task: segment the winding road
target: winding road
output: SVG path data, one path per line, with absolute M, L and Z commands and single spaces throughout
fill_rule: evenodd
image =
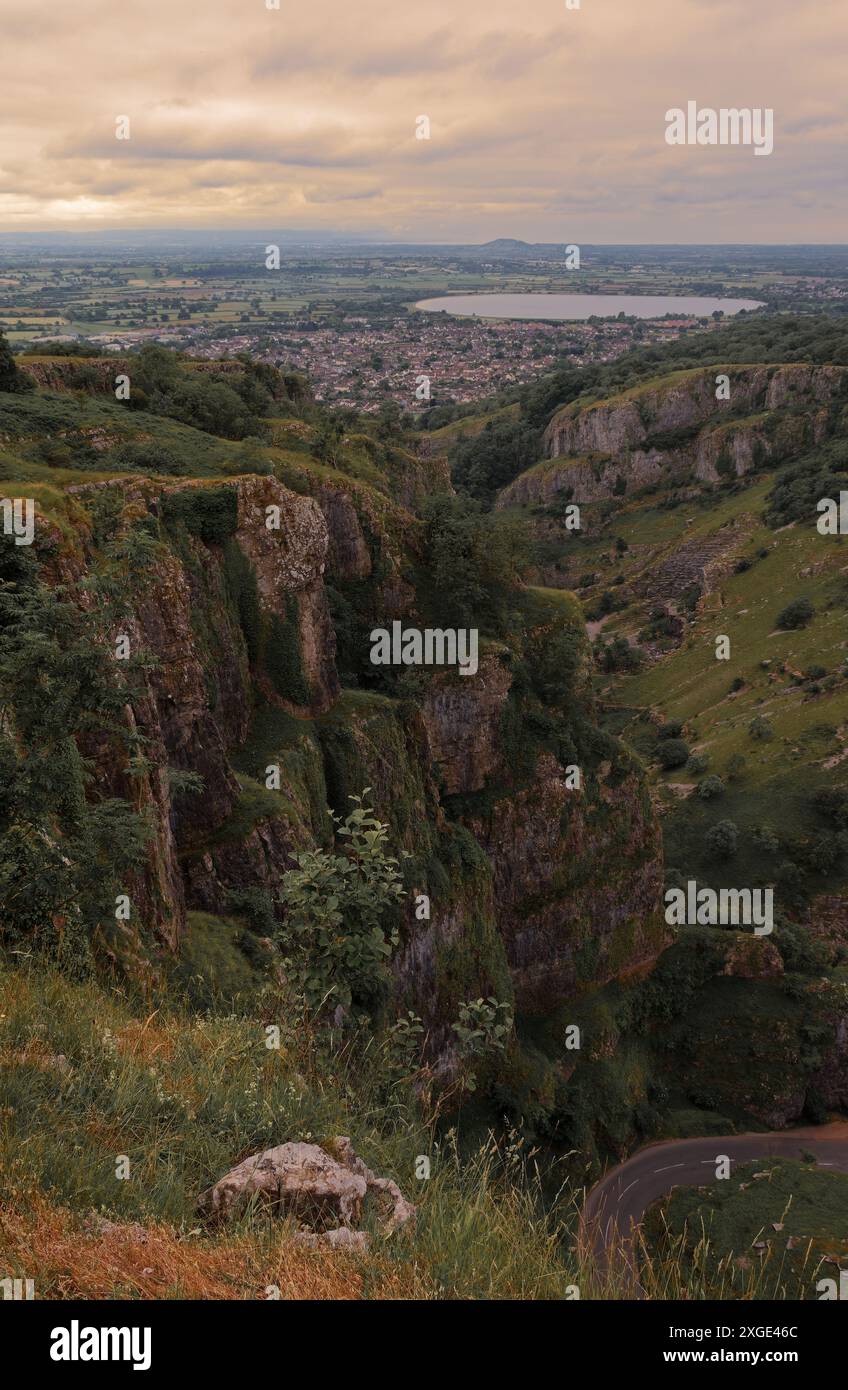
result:
M 773 1157 L 799 1158 L 804 1152 L 815 1154 L 818 1165 L 848 1172 L 848 1121 L 781 1132 L 665 1141 L 639 1150 L 630 1159 L 610 1170 L 588 1193 L 581 1215 L 581 1236 L 603 1265 L 614 1254 L 629 1262 L 633 1229 L 640 1225 L 648 1206 L 680 1185 L 700 1186 L 714 1182 L 717 1156 L 728 1155 L 732 1173 L 734 1164 Z

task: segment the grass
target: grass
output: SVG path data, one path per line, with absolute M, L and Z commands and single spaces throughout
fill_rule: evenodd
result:
M 574 1264 L 564 1252 L 560 1224 L 543 1209 L 538 1182 L 517 1148 L 486 1144 L 470 1158 L 461 1158 L 449 1131 L 437 1139 L 431 1122 L 418 1112 L 407 1076 L 399 1076 L 373 1037 L 333 1048 L 307 1022 L 282 1013 L 271 997 L 254 1017 L 208 1013 L 193 1017 L 172 1001 L 134 1005 L 118 991 L 25 967 L 0 968 L 0 1158 L 5 1180 L 0 1205 L 0 1267 L 6 1275 L 34 1278 L 38 1297 L 262 1297 L 266 1286 L 277 1283 L 283 1297 L 562 1298 L 575 1279 Z M 414 1238 L 375 1239 L 370 1256 L 356 1260 L 303 1252 L 292 1245 L 293 1229 L 255 1217 L 219 1234 L 207 1234 L 199 1225 L 194 1210 L 200 1192 L 248 1154 L 288 1140 L 325 1141 L 344 1132 L 374 1171 L 393 1177 L 419 1207 Z M 265 1019 L 286 1021 L 279 1052 L 265 1047 Z M 416 1158 L 423 1153 L 432 1159 L 430 1180 L 415 1179 Z M 120 1154 L 130 1158 L 129 1179 L 115 1177 Z
M 238 778 L 240 793 L 230 814 L 206 841 L 206 848 L 222 845 L 243 842 L 259 824 L 282 817 L 295 822 L 297 815 L 296 809 L 284 792 L 268 789 L 264 782 L 241 773 Z
M 489 1137 L 471 1154 L 461 1154 L 453 1134 L 419 1107 L 409 1083 L 373 1036 L 331 1044 L 309 1022 L 280 1011 L 280 1000 L 268 994 L 252 1016 L 209 1011 L 192 1016 L 170 995 L 143 1004 L 106 985 L 74 982 L 26 963 L 0 966 L 0 1162 L 5 1177 L 0 1202 L 0 1274 L 33 1279 L 39 1299 L 260 1299 L 278 1295 L 285 1299 L 561 1300 L 631 1298 L 633 1290 L 625 1257 L 600 1260 L 573 1238 L 581 1190 L 544 1188 L 532 1155 L 514 1134 L 497 1144 Z M 376 1236 L 364 1257 L 304 1250 L 293 1242 L 294 1226 L 252 1214 L 230 1227 L 207 1231 L 195 1216 L 198 1195 L 240 1159 L 287 1140 L 326 1142 L 336 1133 L 345 1133 L 371 1168 L 394 1179 L 418 1208 L 414 1231 L 387 1239 Z M 665 1248 L 643 1250 L 641 1281 L 646 1298 L 753 1297 L 763 1285 L 761 1270 L 706 1269 L 675 1229 Z M 802 1233 L 843 1248 L 846 1244 L 845 1177 L 839 1187 L 812 1187 L 793 1207 Z M 781 1219 L 787 1196 L 774 1177 L 748 1223 Z M 280 1050 L 265 1047 L 265 1021 L 284 1021 Z M 430 1157 L 431 1177 L 415 1178 L 418 1156 Z M 129 1178 L 115 1177 L 120 1155 L 130 1158 Z M 679 1193 L 689 1204 L 703 1202 L 702 1193 Z M 777 1296 L 795 1296 L 784 1279 Z M 200 914 L 191 929 L 209 927 Z
M 757 1298 L 817 1299 L 817 1282 L 823 1278 L 838 1279 L 838 1267 L 848 1268 L 848 1176 L 791 1159 L 774 1159 L 734 1166 L 730 1177 L 701 1188 L 680 1188 L 648 1212 L 645 1255 L 648 1268 L 670 1264 L 703 1282 L 705 1296 L 723 1296 L 712 1290 L 730 1288 Z

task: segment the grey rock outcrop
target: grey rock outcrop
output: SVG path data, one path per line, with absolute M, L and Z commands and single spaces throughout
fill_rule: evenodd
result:
M 303 1234 L 317 1238 L 309 1243 L 340 1247 L 365 1248 L 354 1229 L 361 1221 L 366 1200 L 373 1201 L 384 1234 L 390 1234 L 414 1220 L 415 1207 L 405 1199 L 393 1180 L 377 1177 L 356 1154 L 348 1137 L 338 1135 L 326 1149 L 311 1143 L 289 1142 L 245 1159 L 200 1196 L 198 1210 L 209 1222 L 224 1222 L 242 1215 L 254 1201 L 281 1217 L 291 1217 L 308 1228 Z

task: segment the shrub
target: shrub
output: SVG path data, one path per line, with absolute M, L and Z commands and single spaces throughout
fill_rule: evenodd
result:
M 601 671 L 608 673 L 637 670 L 643 658 L 642 650 L 637 647 L 631 647 L 626 638 L 617 635 L 608 645 L 601 642 L 595 646 L 594 651 L 596 663 Z
M 688 746 L 682 739 L 672 738 L 658 744 L 656 754 L 661 765 L 665 770 L 669 770 L 684 766 L 688 761 L 690 754 Z
M 761 715 L 756 715 L 749 724 L 748 729 L 749 735 L 753 738 L 766 741 L 773 738 L 773 728 L 769 720 Z
M 755 843 L 762 849 L 767 852 L 772 853 L 776 852 L 779 847 L 779 842 L 778 838 L 772 830 L 766 826 L 757 826 L 752 832 L 752 837 Z
M 709 756 L 704 753 L 697 752 L 692 754 L 688 760 L 687 769 L 692 775 L 699 776 L 705 772 L 709 765 Z
M 738 829 L 734 822 L 726 819 L 717 823 L 708 830 L 705 839 L 706 848 L 713 857 L 720 858 L 730 858 L 736 853 L 738 846 Z
M 781 611 L 776 620 L 778 628 L 786 630 L 798 629 L 806 626 L 812 618 L 815 611 L 812 603 L 807 597 L 800 597 L 789 604 Z
M 743 754 L 735 753 L 729 758 L 726 769 L 728 780 L 735 781 L 741 777 L 746 765 L 746 760 Z
M 703 780 L 698 787 L 697 793 L 700 798 L 707 800 L 720 796 L 724 792 L 725 788 L 724 783 L 720 777 L 713 774 Z
M 355 806 L 345 820 L 333 815 L 338 835 L 346 840 L 343 854 L 314 848 L 294 856 L 297 867 L 282 874 L 282 901 L 286 916 L 277 934 L 284 955 L 286 972 L 314 1011 L 375 1002 L 387 980 L 386 962 L 399 938 L 396 925 L 385 925 L 390 909 L 404 897 L 397 859 L 386 855 L 387 826 L 375 818 L 363 799 L 370 789 L 366 788 L 362 795 L 349 798 Z

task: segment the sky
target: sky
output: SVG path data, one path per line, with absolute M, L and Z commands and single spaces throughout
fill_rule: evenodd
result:
M 500 235 L 547 242 L 845 242 L 848 223 L 848 0 L 580 0 L 578 9 L 561 0 L 280 0 L 190 0 L 71 0 L 1 0 L 2 76 L 0 83 L 0 230 L 21 232 L 137 228 L 315 228 L 403 241 L 480 242 Z M 774 152 L 759 158 L 750 146 L 669 146 L 665 113 L 690 101 L 703 107 L 773 108 Z M 129 139 L 116 139 L 118 118 L 129 120 Z

